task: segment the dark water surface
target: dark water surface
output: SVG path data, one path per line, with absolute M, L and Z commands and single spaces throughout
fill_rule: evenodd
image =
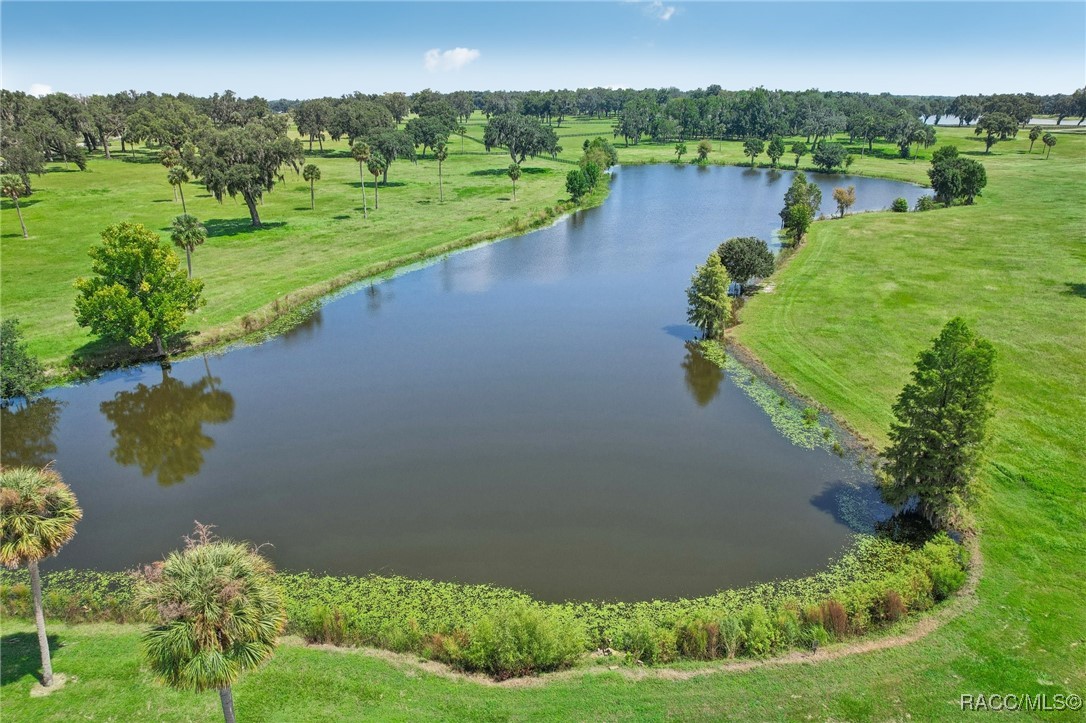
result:
M 685 323 L 685 290 L 694 267 L 721 241 L 736 234 L 771 237 L 791 174 L 729 167 L 620 167 L 606 203 L 533 233 L 464 252 L 334 300 L 289 334 L 255 346 L 174 364 L 167 376 L 156 364 L 114 373 L 93 382 L 57 390 L 22 412 L 3 412 L 4 463 L 55 461 L 86 510 L 77 536 L 51 565 L 120 569 L 157 558 L 176 547 L 195 519 L 216 524 L 221 535 L 261 542 L 280 568 L 357 574 L 376 572 L 512 586 L 549 599 L 675 597 L 710 593 L 722 587 L 810 572 L 840 550 L 851 532 L 833 513 L 832 490 L 858 474 L 853 465 L 822 450 L 806 450 L 789 443 L 745 394 L 683 343 L 695 334 Z M 924 189 L 871 178 L 818 177 L 829 214 L 833 185 L 856 184 L 857 210 L 886 208 L 897 195 L 914 201 Z

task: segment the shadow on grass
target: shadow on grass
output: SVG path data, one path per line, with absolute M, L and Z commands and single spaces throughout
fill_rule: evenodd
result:
M 346 220 L 352 217 L 346 214 L 341 214 L 332 217 L 333 220 Z
M 18 682 L 28 676 L 32 676 L 41 682 L 41 658 L 36 632 L 21 632 L 0 636 L 0 648 L 3 664 L 0 668 L 0 685 L 5 686 Z M 61 647 L 58 637 L 48 633 L 47 640 L 51 654 Z
M 1080 298 L 1086 298 L 1086 283 L 1065 282 L 1065 289 L 1062 293 L 1066 295 L 1076 296 Z
M 227 236 L 271 230 L 285 226 L 286 222 L 281 221 L 271 222 L 263 222 L 260 227 L 254 227 L 249 218 L 237 218 L 235 219 L 210 219 L 203 222 L 209 238 L 223 236 Z
M 323 150 L 317 149 L 312 150 L 306 150 L 304 154 L 308 157 L 327 158 L 347 158 L 352 156 L 349 151 L 333 149 L 327 149 Z
M 501 168 L 497 169 L 486 169 L 474 171 L 466 174 L 470 176 L 507 176 L 508 172 L 508 168 Z M 535 167 L 522 167 L 521 170 L 522 175 L 544 175 L 553 173 L 551 169 Z
M 37 204 L 42 201 L 39 199 L 28 198 L 28 199 L 19 199 L 19 207 L 24 210 L 29 207 Z M 15 205 L 13 201 L 5 197 L 0 203 L 0 208 L 7 210 L 15 210 Z
M 122 154 L 114 154 L 114 157 L 121 156 L 124 162 L 140 164 L 160 164 L 161 160 L 161 156 L 159 151 L 151 151 L 146 150 L 142 151 L 137 151 L 134 155 L 127 151 Z
M 395 188 L 404 187 L 408 185 L 406 182 L 397 182 L 393 182 L 383 183 L 383 182 L 378 185 L 379 190 L 387 188 Z M 361 181 L 350 181 L 343 184 L 356 189 L 361 189 Z M 374 187 L 373 184 L 372 179 L 367 179 L 366 184 L 366 189 L 367 193 L 371 193 Z

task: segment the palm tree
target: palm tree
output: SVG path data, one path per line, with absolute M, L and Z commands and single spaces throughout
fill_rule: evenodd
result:
M 1056 144 L 1057 138 L 1054 134 L 1050 133 L 1045 133 L 1042 138 L 1042 142 L 1047 148 L 1047 152 L 1045 158 L 1050 157 L 1052 147 Z
M 512 192 L 513 200 L 516 201 L 516 182 L 521 176 L 521 167 L 516 163 L 512 163 L 509 167 L 507 172 L 512 182 Z
M 315 208 L 315 181 L 321 178 L 320 168 L 313 164 L 307 164 L 302 171 L 303 179 L 309 182 L 311 189 L 311 210 Z
M 190 178 L 186 170 L 177 165 L 169 169 L 167 175 L 169 183 L 175 188 L 175 198 L 179 190 L 180 197 L 183 207 L 183 213 L 187 215 L 187 209 L 183 194 L 183 184 L 189 182 Z
M 383 155 L 379 152 L 372 152 L 367 162 L 367 169 L 374 177 L 375 210 L 379 209 L 378 186 L 378 176 L 384 172 L 387 168 L 387 163 Z
M 4 174 L 0 180 L 0 194 L 11 199 L 15 205 L 22 229 L 23 237 L 28 239 L 28 231 L 23 218 L 19 201 L 20 196 L 24 195 L 27 187 L 19 176 L 12 174 Z
M 687 147 L 684 142 L 680 142 L 675 145 L 675 151 L 677 156 L 677 160 L 681 162 L 681 156 L 687 152 Z
M 368 219 L 368 214 L 365 190 L 365 170 L 364 165 L 371 155 L 371 148 L 367 143 L 359 141 L 352 145 L 351 154 L 355 161 L 359 163 L 363 202 L 364 219 Z
M 1036 141 L 1041 138 L 1043 132 L 1040 126 L 1035 126 L 1029 131 L 1029 136 L 1030 144 L 1028 153 L 1032 154 L 1032 149 Z
M 76 523 L 82 518 L 82 511 L 73 492 L 62 480 L 59 474 L 48 466 L 40 469 L 22 467 L 0 470 L 0 563 L 12 569 L 26 565 L 29 569 L 37 630 L 42 662 L 42 685 L 47 688 L 54 682 L 43 611 L 41 585 L 38 562 L 57 553 L 74 536 Z
M 443 202 L 443 190 L 442 167 L 443 162 L 448 159 L 448 151 L 445 142 L 439 142 L 435 148 L 435 157 L 438 163 L 439 177 L 439 202 Z
M 271 657 L 286 620 L 280 592 L 273 580 L 274 572 L 271 563 L 245 544 L 214 539 L 209 526 L 197 523 L 196 534 L 186 539 L 185 550 L 170 552 L 165 561 L 145 566 L 136 596 L 142 611 L 156 620 L 155 626 L 144 634 L 145 651 L 151 670 L 167 684 L 178 689 L 196 691 L 218 690 L 226 723 L 235 723 L 232 687 L 242 672 L 256 667 Z
M 177 150 L 171 147 L 167 147 L 160 152 L 159 156 L 160 164 L 168 170 L 178 165 L 181 161 L 180 154 Z M 175 202 L 177 199 L 177 187 L 171 183 Z
M 176 246 L 183 248 L 186 252 L 188 268 L 188 277 L 192 279 L 192 270 L 191 255 L 196 246 L 203 244 L 207 237 L 207 230 L 194 215 L 184 214 L 175 218 L 172 223 L 171 238 Z
M 462 143 L 462 154 L 464 151 L 464 145 L 467 129 L 464 124 L 460 124 L 456 127 L 455 132 L 461 137 Z

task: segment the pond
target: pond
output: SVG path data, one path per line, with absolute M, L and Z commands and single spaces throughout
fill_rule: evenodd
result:
M 772 238 L 791 172 L 671 165 L 618 168 L 608 201 L 541 230 L 442 258 L 429 265 L 339 296 L 288 333 L 258 345 L 175 363 L 167 373 L 154 364 L 116 372 L 87 383 L 56 389 L 27 409 L 2 413 L 4 464 L 54 460 L 86 511 L 77 536 L 49 566 L 122 569 L 158 558 L 177 546 L 196 520 L 217 525 L 220 535 L 260 543 L 281 569 L 350 574 L 383 573 L 515 587 L 547 599 L 633 599 L 703 595 L 724 587 L 814 571 L 843 549 L 857 524 L 841 514 L 837 494 L 868 482 L 856 465 L 824 450 L 793 445 L 746 393 L 687 343 L 696 334 L 685 322 L 685 290 L 693 270 L 720 241 L 737 234 Z M 833 185 L 856 184 L 858 210 L 886 208 L 899 195 L 914 202 L 924 189 L 879 179 L 813 176 L 823 188 L 823 212 L 831 213 Z

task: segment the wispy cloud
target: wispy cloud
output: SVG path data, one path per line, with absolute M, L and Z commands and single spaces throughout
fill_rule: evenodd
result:
M 662 21 L 667 21 L 673 17 L 678 9 L 673 5 L 667 5 L 661 0 L 651 0 L 645 9 L 646 13 Z
M 51 86 L 47 84 L 37 83 L 31 83 L 29 90 L 29 94 L 33 96 L 42 96 L 51 94 L 53 90 Z
M 480 50 L 460 47 L 443 51 L 438 48 L 427 50 L 424 54 L 424 67 L 431 72 L 458 70 L 480 58 Z

